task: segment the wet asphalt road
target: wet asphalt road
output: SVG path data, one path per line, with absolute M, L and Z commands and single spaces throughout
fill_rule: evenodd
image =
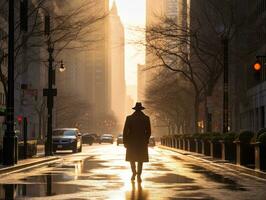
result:
M 124 161 L 125 151 L 124 146 L 119 146 L 106 144 L 98 145 L 85 146 L 82 153 L 75 154 L 67 153 L 59 153 L 58 155 L 62 156 L 62 160 L 44 167 L 10 175 L 5 177 L 0 178 L 0 199 L 11 199 L 12 194 L 17 199 L 62 199 L 81 200 L 85 199 L 100 200 L 151 200 L 164 199 L 168 200 L 183 199 L 245 199 L 266 200 L 266 182 L 250 177 L 243 176 L 235 172 L 215 169 L 210 171 L 203 167 L 201 163 L 193 163 L 180 159 L 177 153 L 161 149 L 156 147 L 149 149 L 150 157 L 150 162 L 144 164 L 143 181 L 141 185 L 131 183 L 130 178 L 131 174 L 129 164 Z

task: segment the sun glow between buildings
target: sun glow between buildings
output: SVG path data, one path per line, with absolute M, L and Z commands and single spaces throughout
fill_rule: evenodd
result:
M 137 64 L 143 64 L 145 61 L 145 51 L 144 47 L 140 47 L 133 44 L 135 41 L 146 38 L 144 32 L 137 32 L 136 29 L 145 27 L 146 11 L 146 0 L 115 0 L 116 4 L 118 8 L 118 13 L 121 18 L 123 24 L 125 29 L 125 69 L 126 85 L 137 85 Z M 110 0 L 110 8 L 113 4 L 114 0 Z

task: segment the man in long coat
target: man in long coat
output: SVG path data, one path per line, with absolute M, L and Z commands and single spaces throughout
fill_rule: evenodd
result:
M 151 130 L 150 121 L 149 117 L 141 111 L 145 109 L 140 102 L 137 102 L 135 107 L 133 108 L 135 111 L 132 115 L 128 116 L 127 116 L 123 132 L 123 141 L 124 145 L 126 148 L 126 161 L 129 161 L 131 165 L 132 175 L 131 180 L 134 181 L 135 179 L 136 174 L 138 182 L 141 182 L 141 178 L 142 168 L 143 162 L 148 162 L 149 160 L 148 151 L 148 147 L 149 139 L 151 135 Z M 136 166 L 135 162 L 139 163 L 138 164 L 137 171 L 136 170 Z

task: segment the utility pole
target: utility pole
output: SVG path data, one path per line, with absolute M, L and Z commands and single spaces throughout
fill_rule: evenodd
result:
M 17 138 L 14 131 L 14 0 L 9 0 L 9 17 L 8 21 L 9 25 L 8 50 L 8 87 L 6 116 L 6 129 L 5 134 L 3 138 L 3 164 L 6 165 L 13 165 L 17 163 L 17 147 L 18 143 Z
M 226 36 L 222 39 L 224 54 L 224 69 L 223 73 L 224 77 L 223 86 L 223 133 L 227 133 L 228 131 L 229 122 L 228 124 L 229 109 L 229 98 L 228 100 L 229 92 L 229 80 L 228 76 L 229 76 L 228 72 L 229 72 L 228 51 L 228 39 Z
M 52 140 L 52 136 L 53 126 L 52 128 L 53 120 L 53 112 L 54 96 L 58 95 L 57 94 L 57 89 L 55 88 L 53 88 L 53 81 L 55 74 L 53 68 L 53 60 L 54 62 L 53 55 L 54 49 L 52 45 L 50 33 L 50 18 L 51 17 L 47 16 L 45 18 L 45 33 L 48 37 L 48 42 L 47 40 L 49 58 L 48 59 L 49 66 L 48 67 L 48 88 L 43 90 L 43 96 L 47 96 L 47 107 L 48 111 L 47 130 L 47 138 L 45 148 L 45 156 L 52 156 L 53 154 L 52 148 L 53 148 Z

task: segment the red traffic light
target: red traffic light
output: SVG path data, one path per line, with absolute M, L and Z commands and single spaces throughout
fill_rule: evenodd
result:
M 18 117 L 17 115 L 17 120 L 20 124 L 22 122 L 23 118 L 24 117 L 20 115 Z

